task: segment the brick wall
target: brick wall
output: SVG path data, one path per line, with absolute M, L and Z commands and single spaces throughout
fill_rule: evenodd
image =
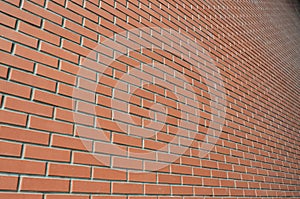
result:
M 138 1 L 114 0 L 0 0 L 0 92 L 1 119 L 0 134 L 0 199 L 101 199 L 107 198 L 130 199 L 147 198 L 151 199 L 186 198 L 300 198 L 299 142 L 300 120 L 300 87 L 299 56 L 300 42 L 299 3 L 292 1 L 269 0 L 217 1 L 142 0 Z

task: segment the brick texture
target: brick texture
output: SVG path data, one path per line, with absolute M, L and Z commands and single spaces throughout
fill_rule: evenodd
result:
M 300 125 L 300 51 L 300 4 L 295 0 L 244 0 L 240 1 L 156 0 L 0 0 L 0 199 L 145 199 L 274 198 L 300 198 L 300 143 L 299 139 Z M 220 92 L 223 98 L 215 97 Z

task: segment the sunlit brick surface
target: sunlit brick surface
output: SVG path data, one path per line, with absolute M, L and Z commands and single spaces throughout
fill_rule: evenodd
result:
M 300 198 L 300 147 L 299 143 L 300 121 L 300 5 L 297 1 L 263 0 L 182 1 L 150 0 L 132 1 L 118 0 L 0 0 L 0 173 L 0 199 L 150 199 L 253 198 Z

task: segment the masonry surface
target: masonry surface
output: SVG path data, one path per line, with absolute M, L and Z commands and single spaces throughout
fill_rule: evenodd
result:
M 264 0 L 223 0 L 219 1 L 175 0 L 110 0 L 0 0 L 0 199 L 138 199 L 265 198 L 300 198 L 300 58 L 300 5 L 296 1 Z

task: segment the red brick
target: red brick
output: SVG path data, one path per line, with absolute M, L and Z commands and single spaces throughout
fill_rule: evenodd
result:
M 98 21 L 98 15 L 95 14 L 80 6 L 79 6 L 72 2 L 68 2 L 67 5 L 67 9 L 71 10 L 72 12 L 77 13 L 77 14 L 89 19 L 97 23 Z
M 129 196 L 128 199 L 157 199 L 157 197 L 155 196 Z M 172 199 L 174 199 L 173 196 Z
M 201 160 L 200 162 L 202 167 L 209 168 L 213 168 L 214 169 L 218 167 L 217 164 L 217 162 L 216 161 L 206 160 Z
M 149 116 L 149 111 L 144 109 L 130 104 L 129 106 L 129 110 L 131 114 L 139 115 L 139 116 L 147 118 L 151 118 Z
M 1 131 L 0 132 L 0 138 L 9 140 L 25 142 L 32 143 L 47 145 L 49 141 L 49 134 L 35 131 L 31 130 L 29 130 L 13 127 L 4 126 L 0 126 Z
M 213 177 L 223 178 L 227 178 L 227 173 L 224 171 L 220 171 L 212 170 L 211 172 Z
M 69 134 L 69 135 L 73 133 L 73 124 L 52 120 L 31 116 L 30 119 L 30 125 L 29 123 L 30 128 L 42 130 L 47 131 L 51 131 L 63 134 Z
M 105 10 L 109 13 L 110 13 L 115 16 L 117 16 L 117 18 L 119 18 L 125 21 L 126 21 L 126 14 L 127 16 L 129 12 L 132 12 L 128 9 L 124 10 L 121 10 L 126 12 L 120 12 L 118 9 L 114 8 L 114 4 L 111 3 L 110 5 L 110 2 L 104 2 L 102 3 L 101 4 L 101 8 Z
M 71 177 L 82 178 L 89 178 L 90 176 L 90 168 L 86 166 L 82 166 L 68 165 L 63 164 L 49 163 L 48 166 L 48 175 L 51 176 Z
M 72 99 L 61 96 L 51 93 L 38 90 L 35 90 L 34 93 L 34 98 L 33 96 L 34 101 L 36 101 L 44 103 L 61 107 L 65 108 L 72 109 L 73 105 L 73 103 Z
M 20 7 L 20 2 L 21 4 L 20 0 L 15 1 L 13 0 L 4 0 L 7 2 L 15 6 L 16 7 Z
M 233 179 L 240 179 L 241 181 L 242 178 L 240 173 L 234 172 L 228 172 L 228 178 Z
M 179 165 L 171 165 L 171 167 L 172 173 L 185 174 L 192 174 L 192 167 Z
M 132 169 L 136 169 L 141 170 L 143 166 L 143 164 L 141 160 L 136 160 L 132 158 L 125 158 L 117 157 L 113 157 L 113 166 L 116 168 L 121 168 Z
M 28 71 L 33 71 L 33 68 L 34 62 L 26 60 L 22 58 L 16 56 L 10 55 L 0 51 L 0 57 L 1 55 L 0 63 L 2 63 L 13 67 L 22 69 Z
M 65 6 L 66 2 L 66 0 L 53 0 L 53 3 L 54 1 L 57 5 L 58 4 L 62 6 Z
M 37 174 L 41 175 L 45 174 L 45 164 L 46 163 L 33 161 L 16 159 L 6 158 L 0 158 L 0 171 L 3 172 L 15 173 L 22 174 Z
M 105 106 L 106 107 L 110 108 L 112 107 L 113 99 L 112 101 L 111 97 L 104 96 L 100 95 L 98 95 L 97 98 L 97 105 Z M 126 107 L 125 107 L 126 109 L 128 108 Z
M 179 175 L 162 174 L 158 174 L 158 182 L 161 184 L 180 184 L 181 182 L 181 176 Z
M 16 98 L 13 98 L 8 96 L 8 97 L 5 98 L 5 104 L 4 106 L 9 109 L 12 109 L 18 111 L 34 114 L 38 115 L 51 117 L 53 112 L 53 107 L 48 106 L 20 99 Z
M 172 193 L 175 195 L 182 195 L 180 196 L 185 195 L 193 195 L 193 187 L 191 186 L 172 186 Z
M 42 7 L 45 6 L 45 1 L 43 0 L 42 1 L 38 0 L 31 0 L 31 2 L 36 3 L 34 4 L 38 5 Z
M 110 158 L 108 155 L 104 155 L 95 153 L 90 153 L 78 152 L 74 151 L 73 154 L 73 163 L 80 164 L 88 165 L 101 166 L 105 166 L 110 165 Z
M 60 58 L 74 63 L 78 63 L 79 59 L 79 57 L 78 55 L 62 49 L 58 47 L 47 43 L 42 41 L 40 44 L 40 49 L 41 51 L 54 56 Z
M 23 9 L 35 14 L 41 17 L 49 20 L 55 23 L 62 24 L 62 17 L 48 11 L 28 1 L 25 1 L 23 4 Z M 36 3 L 41 3 L 39 2 L 38 2 Z
M 87 9 L 95 13 L 95 14 L 107 19 L 111 21 L 113 21 L 113 15 L 111 13 L 107 12 L 106 12 L 102 9 L 96 6 L 90 2 L 87 2 L 86 5 L 86 9 Z
M 1 92 L 9 94 L 26 98 L 28 98 L 30 97 L 31 89 L 30 87 L 25 86 L 11 82 L 6 81 L 2 80 L 0 80 L 0 85 L 1 83 L 0 90 Z
M 45 64 L 53 67 L 57 67 L 58 63 L 58 59 L 43 53 L 35 51 L 31 49 L 18 45 L 16 45 L 15 48 L 15 54 L 37 62 Z
M 94 31 L 95 31 L 100 34 L 109 38 L 111 38 L 113 36 L 113 32 L 110 30 L 87 19 L 85 22 L 84 27 L 85 27 Z M 92 40 L 87 38 L 83 38 L 84 40 L 84 46 L 90 46 L 88 47 L 94 46 L 91 48 L 95 49 L 97 45 L 95 45 L 95 41 Z M 106 49 L 107 52 L 103 52 L 104 54 L 108 54 L 106 53 L 111 51 L 107 49 Z M 86 5 L 89 5 L 89 3 L 88 1 Z M 108 14 L 109 16 L 109 13 Z
M 73 64 L 67 62 L 61 61 L 61 67 L 62 71 L 65 71 L 73 74 L 77 76 L 82 77 L 95 81 L 96 79 L 96 73 L 94 71 L 87 69 L 83 67 L 79 67 Z
M 151 140 L 144 140 L 144 147 L 148 149 L 156 150 L 160 150 L 164 151 L 168 150 L 164 147 L 166 147 L 166 144 L 165 143 Z
M 25 145 L 24 154 L 24 155 L 26 158 L 30 158 L 44 160 L 56 161 L 69 162 L 70 160 L 70 151 L 68 150 L 57 149 L 48 147 L 33 146 L 29 145 Z
M 77 25 L 77 24 L 70 21 L 66 20 L 65 25 L 66 28 L 75 32 L 81 35 L 91 39 L 95 41 L 97 41 L 97 37 L 98 37 L 96 33 L 84 28 L 84 27 Z
M 103 112 L 100 108 L 96 110 L 97 115 L 99 115 L 98 111 L 99 113 L 104 112 L 101 114 L 105 115 L 103 117 L 111 118 L 112 112 L 113 112 L 113 119 L 118 122 L 121 122 L 130 123 L 134 125 L 142 125 L 142 118 L 138 116 L 129 115 L 128 113 L 124 113 L 119 111 L 113 111 L 108 112 L 107 109 L 103 108 L 104 110 Z M 139 127 L 129 126 L 128 133 L 133 136 L 136 135 L 140 137 L 143 135 L 147 135 L 148 134 L 153 135 L 153 132 L 149 130 L 141 129 L 141 127 Z
M 95 102 L 95 97 L 96 99 L 95 93 L 87 91 L 83 89 L 74 88 L 74 87 L 61 83 L 58 86 L 58 88 L 59 92 L 57 93 L 67 96 L 81 100 L 91 102 Z
M 94 117 L 89 115 L 83 114 L 76 112 L 76 113 L 72 111 L 67 110 L 58 108 L 56 108 L 56 112 L 55 119 L 62 120 L 69 122 L 73 122 L 76 121 L 76 123 L 91 126 L 93 126 L 94 122 Z
M 119 134 L 115 134 L 117 133 L 113 134 L 113 142 L 118 144 L 122 144 L 131 146 L 135 146 L 140 147 L 142 146 L 142 142 L 141 138 L 137 138 L 129 135 Z
M 129 181 L 136 182 L 156 182 L 156 175 L 155 173 L 141 172 L 129 172 L 128 176 L 129 180 Z
M 36 26 L 40 26 L 41 22 L 41 18 L 38 17 L 34 15 L 24 11 L 18 8 L 8 4 L 3 1 L 1 1 L 0 4 L 1 11 L 10 15 L 14 16 L 16 18 L 23 20 Z
M 2 26 L 1 25 L 0 30 L 2 36 L 15 42 L 23 44 L 33 48 L 37 48 L 37 39 L 35 39 L 26 35 L 20 33 L 13 30 L 9 28 Z
M 90 193 L 88 194 L 95 193 L 110 193 L 110 183 L 106 182 L 90 181 L 77 180 L 73 180 L 72 183 L 72 192 L 75 193 Z
M 26 84 L 30 86 L 39 88 L 51 91 L 55 91 L 56 87 L 56 83 L 53 81 L 36 76 L 29 73 L 27 73 L 17 70 L 12 70 L 11 73 L 11 80 L 21 83 Z
M 207 187 L 196 187 L 195 190 L 195 195 L 206 196 L 212 196 L 213 194 L 213 188 Z
M 25 33 L 32 36 L 37 38 L 48 42 L 57 45 L 59 45 L 60 41 L 60 39 L 59 37 L 55 35 L 42 30 L 31 25 L 23 22 L 20 22 L 19 27 L 19 31 L 23 33 Z
M 118 170 L 111 168 L 94 168 L 93 171 L 93 178 L 96 179 L 113 180 L 125 180 L 127 179 L 127 175 L 125 170 Z
M 107 152 L 110 151 L 109 149 L 111 145 L 112 144 L 103 143 L 103 144 L 96 141 L 106 141 L 106 142 L 110 141 L 110 135 L 111 133 L 106 131 L 102 131 L 100 130 L 82 126 L 78 126 L 77 124 L 75 131 L 76 136 L 78 136 L 84 138 L 89 138 L 94 140 L 95 142 L 95 152 L 103 152 L 107 150 Z
M 10 111 L 6 110 L 0 110 L 0 120 L 2 123 L 11 124 L 22 126 L 25 126 L 27 122 L 27 118 L 28 116 L 24 114 Z
M 198 158 L 193 158 L 182 156 L 181 159 L 182 164 L 189 165 L 198 166 L 200 165 L 199 161 L 200 162 Z M 178 148 L 179 152 L 176 152 L 179 154 L 184 152 L 186 154 L 190 152 L 184 147 L 182 148 Z M 195 142 L 192 144 L 191 145 L 190 140 L 187 141 L 188 146 L 190 143 L 192 148 L 194 143 L 196 147 L 197 145 L 197 143 Z M 183 144 L 183 141 L 182 142 Z
M 112 88 L 104 85 L 98 84 L 97 82 L 89 80 L 90 79 L 79 78 L 79 80 L 78 84 L 80 88 L 83 88 L 93 92 L 97 92 L 95 93 L 100 94 L 108 96 L 112 96 Z M 111 71 L 110 69 L 109 71 Z
M 0 190 L 8 190 L 15 191 L 17 190 L 18 182 L 18 177 L 16 176 L 0 176 Z M 0 197 L 1 199 L 1 195 Z
M 1 13 L 0 14 L 0 24 L 2 24 L 8 26 L 12 28 L 14 28 L 16 23 L 16 19 L 14 18 Z
M 82 17 L 71 11 L 66 9 L 63 7 L 53 2 L 48 2 L 47 7 L 47 9 L 53 11 L 53 12 L 58 14 L 64 17 L 65 18 L 67 18 L 74 21 L 78 23 L 81 23 L 82 21 Z
M 127 199 L 127 196 L 109 196 L 107 195 L 103 196 L 97 195 L 99 196 L 92 196 L 92 199 Z
M 87 151 L 85 150 L 91 151 L 92 149 L 92 142 L 88 140 L 81 138 L 72 137 L 59 135 L 53 134 L 52 137 L 52 146 L 64 148 L 74 149 L 78 150 L 82 150 Z
M 102 74 L 101 73 L 98 77 L 99 79 L 98 83 L 108 85 L 106 86 L 114 87 L 118 84 L 117 83 L 121 84 L 121 82 L 119 82 L 115 79 L 110 78 Z M 104 73 L 107 73 L 105 72 L 110 71 L 109 69 L 105 69 Z M 128 91 L 128 88 L 126 88 L 122 90 Z M 108 61 L 109 63 L 111 62 L 110 57 Z M 107 75 L 111 75 L 109 72 Z M 122 89 L 121 85 L 119 89 Z M 105 58 L 108 58 L 106 57 L 102 56 Z M 122 87 L 124 87 L 127 85 L 125 84 L 126 85 Z M 96 66 L 97 68 L 97 65 Z
M 56 35 L 59 35 L 60 37 L 68 39 L 77 43 L 81 42 L 80 41 L 80 35 L 74 33 L 57 25 L 47 21 L 44 21 L 44 29 Z
M 0 69 L 0 77 L 5 78 L 3 79 L 7 79 L 8 72 L 8 68 L 2 65 L 0 65 L 1 66 Z
M 84 56 L 82 57 L 87 57 L 94 60 L 96 59 L 96 52 L 83 47 L 78 45 L 75 43 L 71 42 L 67 40 L 63 40 L 63 48 L 68 50 L 79 55 Z
M 22 177 L 21 184 L 21 191 L 32 191 L 51 192 L 67 192 L 69 191 L 69 187 L 70 181 L 68 180 L 63 179 L 47 178 L 40 178 L 26 177 Z
M 87 195 L 79 195 L 63 194 L 46 194 L 45 197 L 45 199 L 89 199 L 91 198 Z
M 156 157 L 157 153 L 152 151 L 143 149 L 135 148 L 128 148 L 129 152 L 128 150 L 129 156 L 131 158 L 135 158 L 151 160 L 155 161 L 156 159 Z
M 112 192 L 116 194 L 143 194 L 144 190 L 143 184 L 126 183 L 125 183 L 116 182 L 112 183 Z
M 165 172 L 169 173 L 170 171 L 170 165 L 166 163 L 149 161 L 144 161 L 144 166 L 146 171 L 158 171 L 162 172 L 166 173 Z
M 0 49 L 7 52 L 11 52 L 12 48 L 12 42 L 9 41 L 4 39 L 0 38 Z
M 69 74 L 62 71 L 59 71 L 55 69 L 39 64 L 37 66 L 37 74 L 43 76 L 47 78 L 53 79 L 58 81 L 67 83 L 73 85 L 75 84 L 76 78 L 75 76 Z
M 20 157 L 21 153 L 22 145 L 18 143 L 16 143 L 0 141 L 0 154 L 4 156 L 13 156 Z
M 15 193 L 3 192 L 1 193 L 0 194 L 0 199 L 8 199 L 6 198 L 13 199 L 42 199 L 43 197 L 43 195 L 42 194 L 38 194 L 24 193 Z
M 123 132 L 123 129 L 128 129 L 125 126 L 125 124 L 118 123 L 114 121 L 100 118 L 97 118 L 97 127 L 102 129 L 105 130 L 109 130 L 117 132 Z
M 106 28 L 116 33 L 122 33 L 120 32 L 124 31 L 124 29 L 118 26 L 113 26 L 113 22 L 105 19 L 105 17 L 103 17 L 102 19 L 101 17 L 100 24 L 101 26 Z M 106 17 L 109 18 L 109 17 L 110 16 Z M 118 50 L 120 50 L 119 47 Z M 123 52 L 125 51 L 120 51 Z
M 182 184 L 189 185 L 193 185 L 197 186 L 202 185 L 202 178 L 193 176 L 183 176 L 182 179 Z
M 171 186 L 167 185 L 163 185 L 151 184 L 146 184 L 145 187 L 145 193 L 148 194 L 166 195 L 171 193 Z
M 219 179 L 213 178 L 203 178 L 203 185 L 208 186 L 220 186 L 220 182 L 221 183 Z

